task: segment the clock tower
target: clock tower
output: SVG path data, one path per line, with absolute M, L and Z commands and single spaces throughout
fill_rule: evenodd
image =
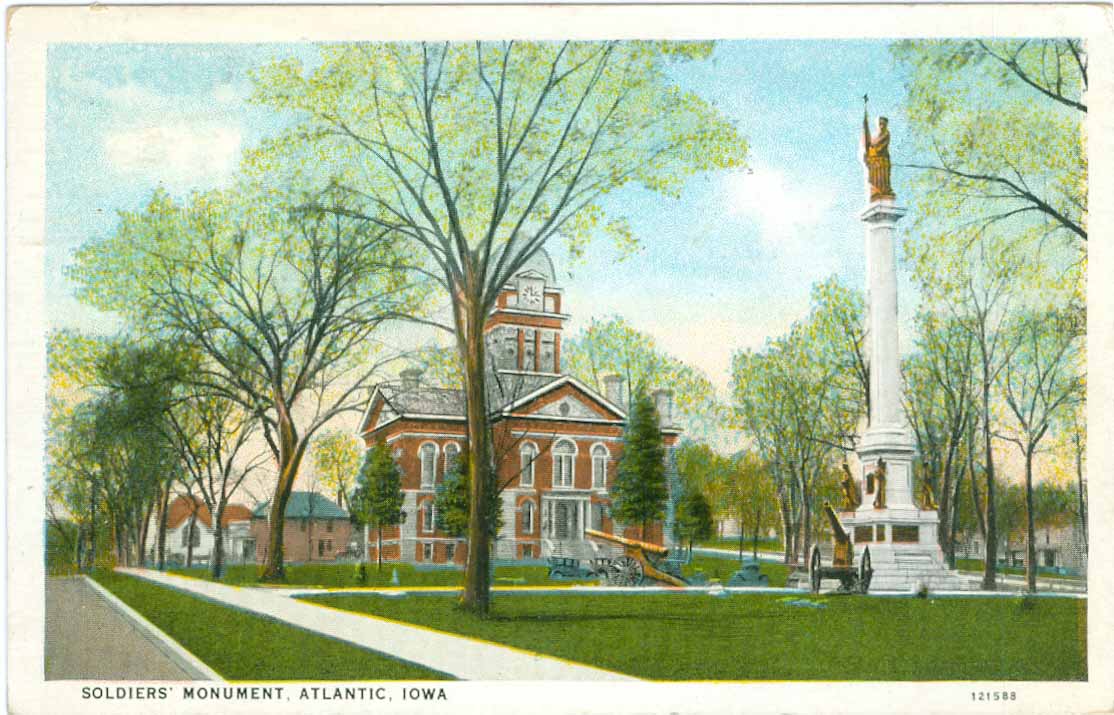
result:
M 485 332 L 490 363 L 499 372 L 526 373 L 556 375 L 560 373 L 560 354 L 563 325 L 569 316 L 562 312 L 563 290 L 556 285 L 555 274 L 551 261 L 544 250 L 539 250 L 503 288 L 489 317 Z

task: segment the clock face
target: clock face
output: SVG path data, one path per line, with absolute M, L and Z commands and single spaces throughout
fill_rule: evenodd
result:
M 519 300 L 524 307 L 533 308 L 540 308 L 542 301 L 542 291 L 540 287 L 535 285 L 526 285 L 520 289 Z

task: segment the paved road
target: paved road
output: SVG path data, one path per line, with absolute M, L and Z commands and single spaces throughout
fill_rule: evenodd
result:
M 119 568 L 119 572 L 127 573 L 209 599 L 241 610 L 263 615 L 320 634 L 384 653 L 466 680 L 583 680 L 604 681 L 637 680 L 632 677 L 553 657 L 365 615 L 328 608 L 296 600 L 283 593 L 264 588 L 237 587 L 145 569 Z
M 169 657 L 144 633 L 136 628 L 86 582 L 79 578 L 48 578 L 46 582 L 45 674 L 46 680 L 88 679 L 93 680 L 193 680 L 192 676 Z

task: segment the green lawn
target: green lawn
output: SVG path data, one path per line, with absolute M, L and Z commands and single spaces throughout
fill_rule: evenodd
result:
M 956 570 L 982 573 L 984 570 L 984 561 L 980 559 L 956 559 Z M 1074 575 L 1060 574 L 1055 572 L 1038 569 L 1038 578 L 1052 578 L 1074 580 L 1080 580 L 1080 576 Z M 1007 567 L 999 565 L 997 569 L 997 573 L 1007 575 L 1025 576 L 1025 569 L 1016 567 Z
M 695 554 L 690 564 L 683 567 L 682 572 L 686 578 L 691 577 L 698 569 L 710 580 L 718 580 L 725 585 L 735 571 L 739 570 L 741 563 L 736 559 L 706 556 Z M 760 562 L 760 568 L 761 572 L 768 575 L 771 587 L 784 587 L 790 568 L 784 564 L 764 562 Z
M 717 598 L 702 593 L 631 595 L 509 595 L 496 598 L 493 616 L 482 621 L 457 610 L 450 598 L 431 595 L 389 599 L 373 595 L 313 595 L 304 600 L 494 641 L 649 679 L 670 680 L 1080 680 L 1086 678 L 1086 600 L 1044 598 L 954 598 L 944 599 L 786 596 L 774 594 L 746 594 Z M 823 608 L 792 606 L 790 601 L 821 603 Z
M 739 539 L 733 538 L 717 538 L 700 541 L 694 545 L 698 547 L 722 549 L 735 551 L 737 552 L 739 548 Z M 758 544 L 758 552 L 771 552 L 782 553 L 782 545 L 780 539 L 759 539 Z M 745 538 L 743 546 L 745 555 L 749 556 L 752 552 L 753 548 L 753 541 L 749 538 Z
M 264 618 L 252 615 L 126 575 L 99 571 L 93 578 L 200 659 L 223 677 L 231 681 L 248 680 L 444 680 L 446 676 L 416 665 Z
M 462 585 L 463 571 L 458 569 L 417 570 L 412 564 L 384 564 L 382 571 L 378 571 L 374 563 L 368 566 L 366 583 L 358 579 L 355 564 L 317 564 L 287 565 L 284 586 L 312 587 L 317 588 L 388 587 L 392 585 L 392 573 L 397 569 L 400 587 L 453 587 Z M 514 585 L 557 585 L 577 582 L 551 580 L 547 578 L 548 569 L 544 566 L 497 566 L 495 586 Z M 258 585 L 262 565 L 247 564 L 228 567 L 222 582 L 231 585 Z M 169 573 L 191 577 L 209 579 L 210 575 L 206 568 L 195 567 L 190 569 L 168 569 Z

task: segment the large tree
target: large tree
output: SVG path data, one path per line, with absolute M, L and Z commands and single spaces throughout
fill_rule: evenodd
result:
M 312 458 L 323 488 L 336 495 L 337 504 L 343 508 L 348 503 L 349 495 L 356 477 L 357 471 L 360 467 L 360 450 L 358 441 L 351 435 L 342 431 L 330 431 L 321 434 L 314 441 L 311 447 Z
M 644 391 L 635 395 L 624 438 L 622 455 L 618 464 L 615 478 L 610 490 L 612 501 L 612 514 L 618 522 L 640 525 L 640 537 L 646 540 L 648 527 L 652 522 L 665 517 L 665 507 L 669 494 L 665 465 L 665 449 L 661 435 L 659 418 L 652 399 Z
M 981 229 L 1000 224 L 1042 235 L 1061 234 L 1082 245 L 1087 239 L 1087 162 L 1082 126 L 1087 110 L 1087 55 L 1081 39 L 943 40 L 908 40 L 894 44 L 894 56 L 909 74 L 905 111 L 912 132 L 914 201 L 920 221 L 948 220 Z
M 1070 314 L 1053 310 L 1029 312 L 1021 316 L 1011 330 L 1017 334 L 1018 347 L 1011 360 L 999 374 L 999 386 L 1004 400 L 1013 419 L 996 435 L 1016 445 L 1024 457 L 1025 469 L 1026 538 L 1027 544 L 1026 574 L 1029 591 L 1035 591 L 1037 571 L 1034 494 L 1034 459 L 1039 446 L 1055 422 L 1061 420 L 1061 413 L 1069 410 L 1082 391 L 1079 329 L 1073 325 Z
M 917 439 L 921 481 L 927 483 L 937 501 L 940 520 L 938 542 L 948 563 L 954 568 L 956 531 L 958 527 L 957 509 L 968 453 L 977 447 L 970 438 L 974 432 L 972 425 L 977 419 L 975 373 L 975 345 L 972 334 L 952 319 L 929 313 L 917 315 L 916 351 L 905 359 L 903 366 L 905 413 Z
M 385 441 L 381 440 L 366 452 L 356 480 L 356 487 L 350 500 L 351 512 L 357 523 L 375 529 L 377 536 L 377 570 L 382 571 L 382 528 L 401 524 L 404 495 L 402 488 L 402 474 Z
M 614 42 L 501 42 L 485 43 L 383 43 L 323 45 L 320 63 L 308 70 L 296 58 L 277 62 L 257 72 L 255 102 L 296 115 L 294 126 L 255 155 L 264 174 L 273 163 L 325 164 L 335 184 L 364 199 L 364 206 L 345 209 L 407 239 L 426 260 L 419 268 L 439 282 L 450 302 L 451 326 L 463 373 L 472 470 L 468 559 L 463 607 L 486 614 L 490 599 L 488 531 L 484 523 L 493 487 L 484 334 L 486 319 L 504 285 L 550 240 L 561 236 L 573 255 L 583 254 L 588 239 L 601 231 L 628 249 L 637 243 L 625 219 L 605 214 L 603 197 L 631 183 L 674 196 L 693 171 L 739 166 L 746 148 L 733 127 L 710 104 L 676 86 L 670 71 L 677 64 L 710 56 L 710 43 Z
M 561 353 L 563 372 L 573 375 L 600 392 L 604 392 L 603 378 L 610 374 L 620 375 L 626 386 L 628 400 L 642 390 L 649 391 L 656 387 L 668 385 L 673 391 L 676 413 L 690 435 L 707 436 L 721 426 L 721 409 L 711 382 L 701 371 L 683 363 L 660 348 L 654 337 L 633 327 L 622 317 L 612 316 L 604 319 L 594 318 L 583 332 L 563 343 Z M 619 405 L 627 410 L 629 405 Z
M 89 242 L 79 251 L 73 273 L 81 300 L 121 314 L 138 330 L 165 337 L 182 335 L 206 357 L 192 380 L 213 393 L 234 401 L 260 422 L 278 474 L 272 501 L 264 580 L 283 579 L 283 541 L 285 508 L 312 436 L 337 415 L 364 407 L 369 383 L 382 364 L 372 334 L 383 321 L 412 315 L 419 299 L 394 232 L 371 221 L 346 215 L 343 192 L 332 190 L 310 196 L 278 191 L 276 184 L 247 184 L 238 190 L 197 195 L 181 205 L 159 190 L 143 210 L 122 214 L 118 230 L 108 238 Z

